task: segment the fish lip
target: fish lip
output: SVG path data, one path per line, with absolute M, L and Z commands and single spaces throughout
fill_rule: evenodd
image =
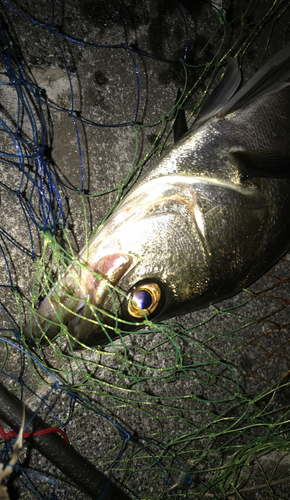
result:
M 108 338 L 105 338 L 105 333 L 104 328 L 101 324 L 110 323 L 106 318 L 106 314 L 99 311 L 110 294 L 110 289 L 114 289 L 120 282 L 128 272 L 134 268 L 136 263 L 132 255 L 123 253 L 116 253 L 114 254 L 106 255 L 102 257 L 95 262 L 90 261 L 86 267 L 83 276 L 85 283 L 83 291 L 87 300 L 80 300 L 76 307 L 77 314 L 70 321 L 68 325 L 68 331 L 76 341 L 86 345 L 99 344 L 102 336 L 108 343 Z M 96 321 L 101 323 L 97 326 Z
M 98 258 L 95 263 L 92 258 L 86 265 L 80 258 L 67 270 L 58 287 L 54 286 L 50 294 L 45 297 L 37 311 L 24 328 L 23 332 L 30 345 L 40 344 L 43 346 L 48 344 L 48 339 L 51 340 L 58 336 L 63 326 L 67 326 L 67 332 L 78 341 L 85 345 L 100 344 L 97 330 L 104 331 L 89 319 L 96 320 L 96 315 L 92 313 L 95 307 L 100 309 L 110 292 L 136 264 L 136 258 L 130 254 L 122 253 L 115 253 Z M 106 316 L 99 312 L 98 317 L 101 323 L 106 322 Z M 80 347 L 79 343 L 74 346 Z

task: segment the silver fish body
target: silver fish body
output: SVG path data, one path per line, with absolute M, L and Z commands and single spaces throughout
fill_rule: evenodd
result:
M 151 320 L 155 322 L 204 307 L 234 294 L 250 284 L 277 261 L 290 248 L 290 184 L 288 168 L 290 172 L 290 90 L 287 81 L 290 76 L 290 47 L 287 46 L 271 60 L 238 92 L 218 99 L 202 113 L 190 131 L 162 157 L 133 188 L 63 276 L 23 331 L 27 338 L 55 337 L 63 326 L 79 345 L 98 345 L 118 336 L 119 332 L 137 329 Z M 259 84 L 269 79 L 261 91 Z M 222 92 L 228 87 L 225 80 Z

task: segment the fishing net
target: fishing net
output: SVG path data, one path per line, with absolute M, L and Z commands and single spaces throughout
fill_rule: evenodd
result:
M 0 170 L 1 222 L 0 230 L 1 280 L 0 386 L 24 401 L 33 421 L 41 416 L 45 424 L 37 438 L 41 449 L 42 431 L 59 429 L 75 450 L 105 475 L 105 481 L 93 498 L 113 498 L 110 487 L 113 483 L 119 489 L 114 498 L 133 498 L 157 500 L 163 498 L 288 498 L 289 478 L 289 299 L 290 261 L 286 257 L 247 290 L 232 298 L 202 310 L 158 324 L 144 320 L 143 329 L 127 334 L 128 325 L 116 317 L 114 328 L 106 328 L 107 345 L 91 347 L 74 343 L 65 325 L 60 323 L 58 338 L 43 345 L 45 330 L 35 346 L 27 345 L 21 330 L 36 315 L 40 301 L 50 293 L 57 297 L 59 290 L 52 286 L 65 270 L 134 183 L 173 142 L 172 127 L 176 110 L 175 99 L 179 87 L 189 123 L 206 95 L 218 80 L 230 58 L 238 55 L 246 79 L 289 40 L 290 1 L 120 2 L 69 1 L 47 2 L 1 0 Z M 47 460 L 25 440 L 18 461 L 8 479 L 9 498 L 87 498 L 67 473 Z M 10 419 L 1 421 L 0 463 L 10 462 L 15 439 L 9 432 L 20 427 L 11 409 Z

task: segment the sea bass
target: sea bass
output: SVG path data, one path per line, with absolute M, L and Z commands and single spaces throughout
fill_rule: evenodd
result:
M 198 309 L 231 296 L 250 284 L 277 261 L 290 248 L 290 87 L 290 43 L 268 62 L 239 90 L 241 75 L 236 58 L 231 62 L 219 84 L 201 109 L 199 116 L 189 131 L 138 181 L 113 213 L 100 228 L 88 246 L 83 249 L 46 298 L 24 329 L 27 339 L 54 338 L 61 330 L 75 339 L 75 345 L 100 345 L 117 336 L 120 332 L 136 330 L 142 326 Z

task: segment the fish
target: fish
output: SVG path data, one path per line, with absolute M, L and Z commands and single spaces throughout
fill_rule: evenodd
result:
M 62 332 L 76 348 L 103 345 L 120 336 L 145 326 L 200 309 L 234 295 L 252 283 L 280 259 L 290 247 L 290 71 L 290 43 L 273 57 L 247 82 L 241 87 L 241 73 L 237 58 L 232 59 L 219 83 L 203 106 L 193 125 L 186 132 L 181 110 L 177 113 L 182 117 L 181 133 L 176 132 L 175 143 L 134 185 L 111 215 L 100 227 L 94 236 L 65 271 L 23 329 L 26 341 L 41 343 L 52 340 Z

